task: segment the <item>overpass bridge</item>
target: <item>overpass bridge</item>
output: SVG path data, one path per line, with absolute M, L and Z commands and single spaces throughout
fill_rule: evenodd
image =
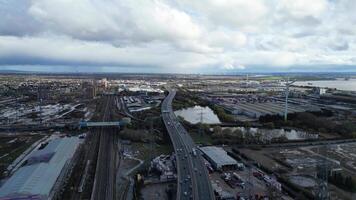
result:
M 120 127 L 131 123 L 131 119 L 129 118 L 123 118 L 122 120 L 118 121 L 101 122 L 97 122 L 83 121 L 79 122 L 79 130 L 80 128 L 89 127 Z
M 126 125 L 131 123 L 131 119 L 129 118 L 123 118 L 123 119 L 119 121 L 109 122 L 97 122 L 83 121 L 77 122 L 63 123 L 46 123 L 28 124 L 10 125 L 0 126 L 0 131 L 43 131 L 52 129 L 56 130 L 68 128 L 71 129 L 75 129 L 80 128 L 78 129 L 89 127 L 118 127 Z

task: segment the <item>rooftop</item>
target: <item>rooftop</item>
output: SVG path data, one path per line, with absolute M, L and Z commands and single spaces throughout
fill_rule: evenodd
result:
M 237 165 L 237 161 L 235 160 L 227 154 L 227 153 L 223 148 L 214 146 L 207 146 L 205 147 L 200 147 L 200 150 L 207 156 L 212 160 L 218 165 L 222 166 L 223 165 Z
M 11 176 L 0 189 L 0 199 L 7 197 L 15 197 L 27 195 L 38 195 L 44 197 L 44 199 L 49 196 L 52 189 L 66 164 L 72 157 L 75 151 L 79 144 L 79 138 L 75 137 L 68 137 L 64 138 L 58 138 L 51 141 L 49 143 L 44 149 L 33 152 L 31 156 L 38 156 L 44 153 L 54 152 L 54 154 L 48 162 L 42 162 L 29 165 L 22 167 Z

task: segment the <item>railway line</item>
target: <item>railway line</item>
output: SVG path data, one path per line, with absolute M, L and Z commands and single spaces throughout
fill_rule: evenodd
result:
M 99 141 L 99 147 L 97 161 L 96 166 L 95 177 L 92 191 L 91 200 L 103 200 L 101 199 L 110 200 L 115 199 L 116 163 L 117 157 L 117 153 L 116 149 L 117 145 L 117 137 L 115 133 L 118 130 L 114 128 L 105 128 L 100 128 Z M 114 96 L 107 96 L 103 98 L 105 98 L 106 104 L 103 116 L 103 121 L 109 121 L 113 120 L 114 110 Z

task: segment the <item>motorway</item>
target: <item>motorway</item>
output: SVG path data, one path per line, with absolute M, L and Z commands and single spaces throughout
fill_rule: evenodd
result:
M 200 152 L 197 148 L 195 144 L 192 139 L 183 126 L 179 123 L 178 119 L 175 115 L 172 108 L 172 102 L 175 96 L 176 92 L 175 90 L 171 90 L 168 95 L 163 102 L 161 107 L 162 113 L 162 117 L 175 149 L 177 165 L 178 181 L 177 195 L 177 199 L 182 200 L 190 199 L 199 200 L 210 200 L 215 199 L 210 180 L 209 179 L 207 170 L 204 163 Z
M 96 168 L 95 174 L 95 178 L 91 198 L 91 200 L 111 200 L 115 199 L 116 164 L 117 156 L 118 156 L 116 152 L 117 140 L 115 132 L 118 129 L 112 128 L 101 128 L 100 134 L 100 138 L 99 149 Z M 113 99 L 114 101 L 114 96 L 106 96 L 106 105 L 104 113 L 103 121 L 109 121 L 113 119 L 114 104 Z

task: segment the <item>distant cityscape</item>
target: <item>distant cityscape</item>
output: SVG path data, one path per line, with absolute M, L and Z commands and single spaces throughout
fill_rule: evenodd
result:
M 0 200 L 356 200 L 356 0 L 74 0 L 0 0 Z

